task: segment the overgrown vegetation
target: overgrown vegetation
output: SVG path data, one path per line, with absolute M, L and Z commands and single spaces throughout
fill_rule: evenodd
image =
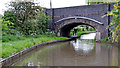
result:
M 87 0 L 87 4 L 89 5 L 96 4 L 109 3 L 111 3 L 115 1 L 115 0 L 114 1 L 110 0 L 95 0 L 97 1 L 93 0 Z M 118 0 L 116 0 L 116 1 L 117 1 Z
M 38 4 L 31 1 L 17 1 L 15 2 L 10 2 L 8 6 L 12 7 L 10 8 L 6 11 L 5 12 L 3 17 L 3 21 L 2 25 L 3 27 L 2 32 L 3 30 L 3 36 L 10 35 L 15 35 L 19 36 L 24 35 L 24 36 L 31 35 L 31 36 L 41 34 L 45 34 L 48 30 L 47 31 L 48 23 L 50 20 L 50 18 L 44 14 L 46 13 L 43 12 L 43 8 L 39 6 L 36 5 Z
M 108 15 L 112 15 L 113 17 L 112 21 L 107 28 L 111 31 L 113 40 L 113 42 L 118 42 L 120 45 L 120 0 L 118 3 L 117 1 L 114 5 L 114 9 L 112 11 L 108 12 L 107 16 Z
M 2 57 L 2 26 L 1 23 L 2 25 L 2 20 L 1 19 L 2 15 L 0 15 L 0 57 Z
M 109 39 L 109 37 L 104 38 L 106 39 L 102 39 L 99 41 L 105 41 L 103 42 L 107 41 L 111 41 Z
M 67 39 L 64 37 L 56 37 L 56 36 L 52 34 L 50 35 L 39 35 L 32 37 L 24 37 L 24 40 L 15 41 L 3 42 L 2 45 L 2 58 L 4 58 L 9 56 L 22 50 L 28 47 L 30 47 L 34 45 L 39 43 L 53 40 L 60 39 Z
M 114 9 L 112 11 L 108 11 L 108 12 L 107 16 L 112 15 L 113 17 L 112 21 L 107 28 L 108 29 L 109 29 L 112 35 L 112 42 L 118 42 L 116 43 L 120 44 L 120 1 L 118 0 L 114 0 L 113 2 L 111 1 L 112 4 L 114 1 L 115 5 L 114 3 Z M 89 5 L 93 4 L 106 3 L 111 3 L 109 2 L 93 2 L 89 1 L 87 2 Z M 104 16 L 103 15 L 103 17 L 104 17 Z M 104 40 L 105 40 L 105 39 L 104 38 Z
M 105 2 L 90 2 L 91 1 L 87 2 L 88 5 L 97 4 L 101 4 Z
M 19 51 L 28 47 L 32 47 L 30 46 L 43 42 L 59 39 L 65 39 L 67 38 L 60 37 L 56 37 L 55 34 L 50 32 L 48 28 L 48 24 L 50 20 L 49 16 L 46 16 L 45 12 L 44 14 L 44 9 L 42 7 L 38 6 L 38 3 L 35 3 L 31 1 L 24 1 L 16 0 L 18 1 L 13 1 L 9 3 L 8 2 L 8 6 L 11 8 L 8 8 L 8 10 L 4 12 L 4 17 L 3 15 L 1 19 L 0 17 L 0 23 L 2 26 L 2 28 L 0 27 L 2 29 L 1 34 L 2 34 L 2 38 L 1 42 L 2 42 L 0 45 L 2 44 L 2 58 L 8 57 L 9 56 L 14 53 L 19 52 Z M 1 57 L 1 53 L 0 55 Z

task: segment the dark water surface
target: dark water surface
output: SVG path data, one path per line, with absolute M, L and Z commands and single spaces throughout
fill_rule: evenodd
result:
M 25 58 L 26 57 L 22 57 L 23 60 L 21 60 L 17 62 L 12 64 L 14 66 L 117 66 L 119 65 L 118 52 L 120 52 L 120 50 L 116 46 L 108 44 L 102 44 L 94 42 L 94 40 L 78 40 L 74 41 L 66 42 L 51 44 L 48 46 L 46 46 L 46 47 L 39 50 L 31 53 L 31 55 L 29 55 L 29 56 Z

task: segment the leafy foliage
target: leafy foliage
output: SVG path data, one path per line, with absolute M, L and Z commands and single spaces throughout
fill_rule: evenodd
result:
M 27 1 L 18 1 L 14 2 L 10 2 L 9 6 L 13 7 L 12 8 L 8 8 L 13 11 L 13 12 L 17 18 L 17 23 L 20 24 L 24 23 L 30 19 L 36 18 L 35 17 L 35 15 L 37 15 L 39 11 L 42 11 L 42 9 L 39 5 L 38 7 L 37 4 L 33 2 Z
M 96 1 L 98 0 L 94 1 L 96 0 L 87 0 L 87 4 L 89 5 L 96 4 L 109 3 L 114 3 L 112 2 L 116 1 L 118 0 L 111 1 L 113 0 L 104 0 L 98 1 L 100 0 Z
M 96 4 L 100 4 L 105 2 L 89 2 L 91 1 L 87 2 L 88 5 Z
M 109 41 L 109 37 L 104 38 L 106 39 L 101 39 L 101 41 Z
M 2 40 L 2 20 L 0 16 L 0 43 Z
M 2 35 L 4 36 L 5 35 L 9 35 L 13 34 L 14 36 L 14 30 L 15 32 L 14 27 L 14 23 L 13 23 L 9 21 L 2 21 L 2 32 L 3 30 Z
M 43 42 L 59 39 L 67 39 L 62 37 L 59 37 L 61 38 L 55 36 L 54 34 L 50 35 L 48 34 L 51 34 L 48 29 L 47 26 L 48 28 L 48 23 L 50 19 L 49 17 L 45 15 L 45 14 L 42 10 L 42 8 L 35 3 L 28 1 L 30 2 L 24 1 L 20 1 L 20 0 L 17 2 L 10 2 L 9 6 L 12 8 L 10 8 L 4 13 L 4 17 L 2 18 L 0 18 L 0 24 L 2 24 L 2 36 L 3 34 L 2 39 L 2 50 L 3 48 L 2 53 L 2 58 L 10 56 L 11 54 L 19 52 L 19 51 L 36 44 Z M 45 34 L 43 35 L 38 35 L 40 34 Z
M 35 30 L 39 30 L 37 29 L 41 30 L 37 32 L 40 32 L 40 34 L 47 32 L 48 24 L 50 23 L 48 23 L 50 20 L 49 16 L 46 16 L 45 13 L 41 12 L 39 13 L 41 14 L 36 15 L 36 20 L 35 18 L 34 23 L 36 21 L 38 25 L 37 24 L 38 28 Z
M 5 10 L 4 15 L 2 18 L 5 20 L 3 21 L 9 21 L 13 23 L 17 22 L 16 21 L 16 17 L 13 12 L 14 11 L 6 11 Z
M 114 41 L 119 42 L 120 42 L 120 0 L 118 3 L 117 1 L 114 5 L 114 9 L 112 11 L 108 12 L 107 16 L 108 15 L 113 15 L 113 17 L 112 21 L 108 27 L 106 28 L 109 28 L 112 33 L 113 42 L 116 42 Z
M 4 13 L 3 22 L 3 35 L 9 34 L 16 35 L 23 35 L 27 36 L 28 35 L 33 35 L 31 36 L 39 34 L 44 34 L 47 30 L 49 19 L 49 17 L 45 15 L 45 14 L 40 6 L 36 5 L 38 4 L 30 1 L 17 1 L 15 2 L 10 2 L 9 5 L 11 8 L 10 8 Z
M 107 28 L 111 31 L 112 35 L 112 37 L 113 41 L 111 42 L 118 42 L 120 45 L 120 1 L 116 0 L 113 0 L 117 2 L 114 4 L 114 9 L 112 11 L 108 12 L 107 16 L 110 15 L 114 16 L 113 17 L 112 21 L 108 27 Z M 89 5 L 93 4 L 106 3 L 110 3 L 108 2 L 91 2 L 89 1 L 88 3 Z

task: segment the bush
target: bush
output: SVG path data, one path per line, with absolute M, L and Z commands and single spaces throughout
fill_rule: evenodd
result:
M 8 36 L 2 36 L 2 42 L 9 42 L 9 40 Z
M 106 39 L 101 39 L 101 41 L 109 41 L 109 37 L 104 38 Z
M 25 37 L 19 36 L 14 36 L 10 35 L 12 36 L 2 36 L 2 42 L 6 42 L 13 41 L 21 40 L 25 40 Z

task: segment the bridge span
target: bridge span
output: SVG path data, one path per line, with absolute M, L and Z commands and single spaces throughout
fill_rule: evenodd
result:
M 105 28 L 108 26 L 112 19 L 112 16 L 107 16 L 103 18 L 101 17 L 106 14 L 107 14 L 107 12 L 112 10 L 113 8 L 114 3 L 106 3 L 104 4 L 98 4 L 92 5 L 76 6 L 72 7 L 58 8 L 47 9 L 45 10 L 46 14 L 52 18 L 52 21 L 50 23 L 50 28 L 53 30 L 55 30 L 56 35 L 59 36 L 69 37 L 70 35 L 70 30 L 79 25 L 88 25 L 93 27 L 93 29 L 94 27 L 96 31 L 99 32 L 100 36 L 100 40 L 102 38 L 108 37 L 106 36 L 110 36 L 110 33 L 108 29 Z

